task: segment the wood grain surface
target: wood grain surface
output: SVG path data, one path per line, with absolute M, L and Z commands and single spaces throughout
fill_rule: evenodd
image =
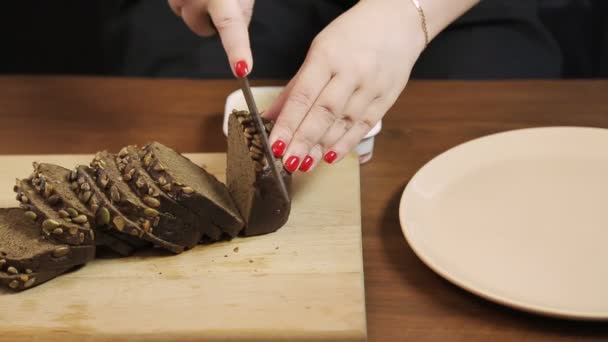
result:
M 517 128 L 562 125 L 608 127 L 608 80 L 582 81 L 412 81 L 385 118 L 372 161 L 361 168 L 363 248 L 369 341 L 488 341 L 526 341 L 531 340 L 562 341 L 608 341 L 608 324 L 565 321 L 525 314 L 482 300 L 444 281 L 421 263 L 404 241 L 397 216 L 399 198 L 406 183 L 422 165 L 438 154 L 462 142 L 488 134 Z M 221 131 L 221 116 L 226 95 L 238 87 L 234 81 L 153 80 L 135 79 L 47 77 L 2 77 L 0 81 L 0 153 L 89 153 L 104 147 L 115 149 L 125 144 L 157 139 L 186 152 L 220 152 L 225 150 L 225 140 Z M 256 83 L 282 85 L 281 80 Z M 333 191 L 345 191 L 335 186 Z

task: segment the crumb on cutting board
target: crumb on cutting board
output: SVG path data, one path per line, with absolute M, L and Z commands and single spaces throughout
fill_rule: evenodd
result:
M 233 251 L 233 252 L 238 253 L 239 251 L 239 247 L 238 246 L 234 248 Z

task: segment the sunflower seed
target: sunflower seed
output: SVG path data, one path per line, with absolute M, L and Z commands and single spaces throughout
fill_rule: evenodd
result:
M 124 147 L 119 151 L 118 155 L 119 157 L 123 157 L 127 155 L 128 154 L 128 150 L 127 147 Z
M 35 221 L 36 220 L 38 215 L 35 212 L 31 211 L 27 211 L 24 213 L 25 217 L 26 217 L 32 220 L 33 221 Z
M 137 188 L 142 188 L 145 184 L 145 179 L 144 181 L 143 177 L 139 177 L 136 181 L 136 183 L 135 183 Z
M 115 227 L 120 231 L 121 231 L 124 229 L 125 223 L 124 219 L 120 216 L 116 216 L 112 221 Z
M 147 216 L 151 217 L 155 217 L 159 215 L 159 212 L 156 210 L 151 208 L 147 208 L 144 210 L 144 214 Z
M 29 276 L 25 274 L 23 274 L 19 276 L 19 279 L 24 282 L 27 282 L 25 281 L 29 280 Z
M 36 279 L 37 278 L 33 277 L 31 278 L 23 284 L 23 286 L 24 288 L 28 288 L 32 286 L 35 283 Z
M 88 203 L 92 195 L 91 191 L 86 191 L 81 194 L 81 199 L 83 203 Z
M 71 181 L 75 181 L 77 178 L 77 170 L 72 170 L 70 173 L 69 180 Z
M 135 236 L 139 236 L 139 231 L 138 233 L 137 229 L 132 229 L 129 233 L 131 234 L 129 235 Z
M 18 274 L 18 270 L 13 266 L 9 266 L 7 269 L 7 272 L 11 274 Z
M 16 289 L 19 285 L 19 284 L 18 280 L 13 280 L 9 283 L 9 287 L 12 289 Z
M 262 157 L 262 155 L 253 153 L 254 152 L 249 152 L 249 156 L 253 159 L 256 160 L 260 160 Z
M 163 190 L 167 192 L 171 191 L 172 185 L 169 183 L 166 184 L 161 187 L 162 189 Z
M 99 184 L 102 189 L 106 188 L 109 182 L 109 177 L 105 174 L 101 176 L 99 180 Z
M 167 181 L 165 177 L 164 176 L 160 176 L 158 179 L 158 183 L 162 186 L 168 183 L 167 182 Z
M 66 210 L 62 209 L 58 211 L 59 216 L 62 218 L 70 217 L 70 215 Z
M 160 205 L 160 201 L 153 197 L 148 196 L 144 196 L 143 198 L 143 202 L 147 205 L 153 208 L 158 208 Z
M 145 167 L 149 167 L 152 162 L 152 153 L 148 153 L 144 156 L 143 161 L 143 163 Z
M 52 195 L 54 191 L 54 187 L 50 184 L 48 182 L 46 183 L 45 183 L 43 196 L 46 198 L 47 198 Z
M 88 221 L 88 219 L 86 215 L 78 215 L 72 219 L 73 222 L 82 224 Z
M 190 194 L 194 192 L 194 190 L 190 187 L 185 186 L 187 187 L 182 187 L 182 192 L 186 194 Z
M 0 259 L 0 268 L 4 266 L 5 265 L 7 261 L 4 259 Z
M 70 218 L 64 218 L 64 221 L 68 222 L 72 222 L 72 219 Z
M 75 217 L 79 215 L 78 211 L 73 208 L 70 207 L 65 209 L 69 215 L 71 217 Z
M 70 248 L 66 246 L 62 246 L 55 248 L 55 249 L 52 254 L 53 257 L 58 258 L 65 256 L 70 252 Z
M 51 232 L 55 235 L 59 235 L 63 234 L 63 229 L 61 228 L 56 228 Z
M 47 202 L 51 205 L 56 205 L 61 199 L 58 194 L 52 194 L 47 200 Z
M 108 225 L 110 222 L 110 214 L 108 209 L 104 207 L 100 207 L 97 213 L 97 216 L 98 224 L 103 225 Z
M 146 232 L 148 232 L 151 226 L 151 224 L 149 220 L 144 220 L 142 224 L 142 229 Z
M 47 220 L 43 221 L 42 226 L 43 230 L 47 231 L 51 231 L 56 228 L 60 226 L 60 223 L 53 219 L 45 219 Z
M 135 170 L 136 169 L 131 169 L 131 170 L 123 175 L 123 179 L 128 182 L 129 181 L 131 180 L 134 174 Z
M 34 272 L 30 269 L 25 269 L 25 273 L 28 274 L 30 274 Z
M 27 196 L 23 195 L 21 195 L 20 199 L 22 203 L 26 204 L 29 203 L 29 200 Z
M 116 185 L 112 185 L 110 189 L 110 195 L 113 202 L 117 202 L 117 203 L 121 201 L 121 196 L 119 191 Z

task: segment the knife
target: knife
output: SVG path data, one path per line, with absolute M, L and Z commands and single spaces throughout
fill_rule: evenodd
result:
M 281 175 L 281 171 L 271 150 L 267 134 L 262 120 L 259 114 L 250 86 L 247 76 L 244 75 L 238 78 L 240 82 L 242 92 L 243 92 L 253 122 L 262 140 L 263 151 L 274 176 L 275 180 L 279 187 L 281 194 L 288 203 L 290 202 L 289 194 L 285 183 Z

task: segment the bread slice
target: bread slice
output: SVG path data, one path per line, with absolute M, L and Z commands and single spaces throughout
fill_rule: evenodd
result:
M 140 151 L 136 146 L 132 145 L 123 148 L 116 157 L 118 169 L 121 171 L 123 180 L 127 181 L 134 192 L 145 202 L 153 201 L 158 203 L 157 209 L 161 212 L 170 213 L 174 216 L 182 218 L 185 223 L 198 231 L 203 241 L 216 241 L 221 238 L 222 232 L 219 228 L 212 224 L 203 220 L 191 211 L 178 203 L 173 199 L 162 189 L 155 182 L 144 168 L 141 162 L 139 153 Z M 170 190 L 171 184 L 163 184 L 163 188 Z
M 5 272 L 0 272 L 0 284 L 7 287 L 9 289 L 15 291 L 22 291 L 42 284 L 52 279 L 57 277 L 75 267 L 69 267 L 67 268 L 54 270 L 33 272 L 31 273 L 14 274 Z
M 226 186 L 205 170 L 172 149 L 157 142 L 144 145 L 142 163 L 152 178 L 161 186 L 171 185 L 164 188 L 166 193 L 179 203 L 196 213 L 202 218 L 207 218 L 214 224 L 221 228 L 224 233 L 231 237 L 237 236 L 245 224 Z
M 248 112 L 244 111 L 235 112 L 229 116 L 228 131 L 228 154 L 226 179 L 229 191 L 245 221 L 245 228 L 241 234 L 245 236 L 259 235 L 274 232 L 285 224 L 289 216 L 291 206 L 290 201 L 286 201 L 282 194 L 267 160 L 263 153 L 262 142 Z M 289 191 L 291 183 L 291 175 L 281 166 L 283 179 Z M 267 129 L 272 127 L 267 123 Z
M 21 201 L 21 207 L 27 210 L 29 215 L 42 229 L 43 235 L 56 241 L 72 245 L 93 245 L 95 236 L 89 225 L 73 223 L 68 217 L 62 217 L 59 213 L 48 204 L 46 199 L 55 195 L 53 185 L 46 184 L 41 194 L 32 184 L 25 180 L 17 180 L 14 190 L 17 194 L 17 198 Z
M 0 208 L 0 281 L 13 289 L 22 289 L 30 287 L 37 283 L 44 282 L 45 278 L 41 276 L 31 281 L 36 273 L 60 274 L 72 267 L 84 264 L 95 257 L 95 245 L 88 245 L 72 246 L 56 242 L 50 239 L 45 239 L 40 233 L 39 225 L 32 220 L 31 216 L 26 214 L 26 210 L 19 208 Z
M 158 216 L 151 220 L 142 218 L 137 223 L 133 221 L 126 216 L 112 204 L 110 200 L 98 186 L 96 182 L 96 178 L 94 170 L 88 167 L 80 165 L 75 169 L 77 177 L 72 183 L 72 187 L 76 188 L 75 191 L 81 195 L 81 201 L 89 206 L 96 214 L 96 221 L 97 225 L 108 225 L 113 231 L 125 234 L 130 235 L 131 239 L 138 240 L 147 241 L 157 246 L 175 253 L 181 253 L 184 249 L 183 247 L 158 238 L 152 234 L 154 227 L 160 219 Z M 82 187 L 86 182 L 89 186 L 84 189 Z M 80 187 L 73 185 L 78 183 Z M 89 191 L 90 195 L 84 195 Z M 91 190 L 84 190 L 87 188 Z
M 68 220 L 75 223 L 86 224 L 86 227 L 94 229 L 96 237 L 95 242 L 97 246 L 104 246 L 120 255 L 125 256 L 132 254 L 137 246 L 129 244 L 121 239 L 114 236 L 112 232 L 108 231 L 107 227 L 101 226 L 97 227 L 95 223 L 96 218 L 94 213 L 80 201 L 77 195 L 71 187 L 71 180 L 76 180 L 76 173 L 60 166 L 46 163 L 34 163 L 34 171 L 30 181 L 36 190 L 42 192 L 47 188 L 46 184 L 51 184 L 54 191 L 52 196 L 46 198 L 46 202 L 55 209 L 64 220 Z
M 97 153 L 91 165 L 96 172 L 97 180 L 97 184 L 100 189 L 104 190 L 106 195 L 114 206 L 134 222 L 141 222 L 147 220 L 154 223 L 150 229 L 150 233 L 162 240 L 179 245 L 185 248 L 191 248 L 198 244 L 201 239 L 202 235 L 201 231 L 192 225 L 186 223 L 183 219 L 172 214 L 160 210 L 160 201 L 151 195 L 140 198 L 130 187 L 124 180 L 123 176 L 116 165 L 115 156 L 105 151 Z

